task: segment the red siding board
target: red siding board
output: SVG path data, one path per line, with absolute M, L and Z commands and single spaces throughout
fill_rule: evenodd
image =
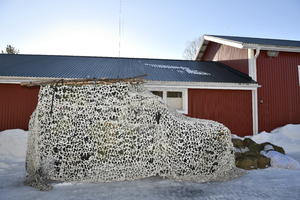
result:
M 270 131 L 278 127 L 291 123 L 300 123 L 300 92 L 298 72 L 298 65 L 300 65 L 300 53 L 282 52 L 281 51 L 277 57 L 268 57 L 266 51 L 261 51 L 257 61 L 257 76 L 258 82 L 262 87 L 258 89 L 259 113 L 259 131 Z
M 201 61 L 218 61 L 230 66 L 235 69 L 244 73 L 248 74 L 248 50 L 246 49 L 240 49 L 212 42 L 209 42 Z
M 0 130 L 20 128 L 21 129 L 28 130 L 28 124 L 30 116 L 37 105 L 39 88 L 37 87 L 28 88 L 15 84 L 0 84 Z
M 237 90 L 221 90 L 199 89 L 188 89 L 189 107 L 189 116 L 198 118 L 207 119 L 213 120 L 222 123 L 230 129 L 232 133 L 239 135 L 239 136 L 252 135 L 252 106 L 251 91 Z

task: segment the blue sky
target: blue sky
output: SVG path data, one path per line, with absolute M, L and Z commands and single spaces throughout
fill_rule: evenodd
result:
M 300 0 L 208 0 L 204 1 L 200 0 L 122 0 L 122 6 L 121 57 L 138 57 L 161 58 L 182 59 L 182 54 L 188 42 L 204 34 L 211 34 L 245 36 L 300 40 Z M 118 56 L 119 44 L 119 0 L 32 0 L 0 0 L 0 49 L 4 49 L 7 44 L 11 44 L 19 49 L 22 54 L 52 54 L 75 55 Z

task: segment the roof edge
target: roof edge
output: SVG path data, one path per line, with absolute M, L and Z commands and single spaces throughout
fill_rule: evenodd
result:
M 242 49 L 253 49 L 268 50 L 280 51 L 289 52 L 300 52 L 300 47 L 283 46 L 269 45 L 255 44 L 245 43 L 233 40 L 221 38 L 221 37 L 214 36 L 208 35 L 203 35 L 202 38 L 199 48 L 195 57 L 195 60 L 199 60 L 202 58 L 203 54 L 200 53 L 203 52 L 204 52 L 206 47 L 204 47 L 205 42 L 213 42 L 226 45 L 229 46 Z
M 172 81 L 157 81 L 145 80 L 145 85 L 149 87 L 161 87 L 180 88 L 211 89 L 226 89 L 247 90 L 253 90 L 259 87 L 261 87 L 256 83 L 239 83 L 217 82 L 194 82 Z M 19 84 L 23 82 L 41 81 L 50 80 L 59 80 L 62 78 L 50 78 L 44 77 L 46 78 L 30 77 L 10 77 L 0 76 L 0 84 Z
M 181 88 L 200 89 L 220 89 L 239 90 L 255 90 L 259 87 L 261 86 L 256 83 L 238 83 L 218 82 L 185 82 L 165 81 L 146 81 L 145 84 L 146 86 L 154 88 Z

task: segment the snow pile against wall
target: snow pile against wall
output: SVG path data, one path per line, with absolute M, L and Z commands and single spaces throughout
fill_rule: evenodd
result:
M 12 130 L 8 130 L 2 131 L 0 133 L 0 161 L 3 160 L 16 161 L 14 162 L 24 161 L 25 157 L 26 149 L 27 135 L 27 131 L 26 131 L 19 129 L 10 129 Z
M 269 142 L 276 145 L 283 147 L 286 152 L 286 153 L 290 153 L 299 152 L 300 150 L 299 143 L 300 145 L 300 124 L 287 124 L 287 125 L 275 129 L 269 133 L 267 132 L 262 132 L 258 134 L 251 137 L 255 142 L 260 143 Z
M 162 100 L 145 89 L 142 84 L 135 84 L 123 82 L 108 84 L 70 85 L 61 85 L 57 86 L 51 85 L 41 86 L 38 105 L 30 119 L 30 131 L 26 161 L 28 177 L 33 176 L 38 172 L 42 172 L 49 180 L 68 181 L 77 181 L 100 182 L 130 180 L 158 175 L 164 177 L 179 180 L 199 181 L 224 180 L 238 175 L 234 160 L 233 147 L 231 141 L 230 131 L 221 124 L 212 121 L 189 118 L 169 110 Z

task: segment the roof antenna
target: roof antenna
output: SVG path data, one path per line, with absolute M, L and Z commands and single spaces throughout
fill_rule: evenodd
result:
M 120 0 L 119 3 L 119 50 L 118 55 L 120 58 L 121 54 L 121 30 L 122 26 L 121 28 L 121 22 L 122 8 L 122 0 Z

